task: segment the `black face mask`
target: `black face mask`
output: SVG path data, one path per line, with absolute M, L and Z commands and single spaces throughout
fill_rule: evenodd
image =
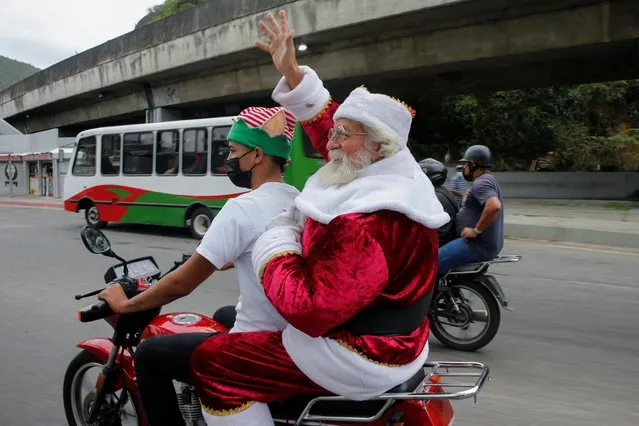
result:
M 240 159 L 248 154 L 254 150 L 251 150 L 239 157 L 232 158 L 225 161 L 224 165 L 225 164 L 227 175 L 234 185 L 244 188 L 251 189 L 252 174 L 252 170 L 255 166 L 255 164 L 247 171 L 242 171 L 240 165 Z
M 462 170 L 462 175 L 465 180 L 469 182 L 473 182 L 475 178 L 474 177 L 473 175 L 475 171 L 478 167 L 474 164 L 469 162 L 466 168 L 465 166 Z

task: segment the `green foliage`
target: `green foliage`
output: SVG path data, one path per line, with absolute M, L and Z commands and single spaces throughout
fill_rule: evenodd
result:
M 39 69 L 29 64 L 21 62 L 0 55 L 0 90 L 3 90 L 17 82 L 22 80 L 31 75 L 39 71 Z
M 145 25 L 162 20 L 177 13 L 196 7 L 211 0 L 165 0 L 164 3 L 147 8 L 147 15 L 136 24 L 136 28 Z
M 639 127 L 639 81 L 621 81 L 575 86 L 506 91 L 484 94 L 456 96 L 427 104 L 425 113 L 420 118 L 428 123 L 421 125 L 424 138 L 411 148 L 417 158 L 432 156 L 442 159 L 448 151 L 453 163 L 469 145 L 482 144 L 489 146 L 496 158 L 497 168 L 501 170 L 529 170 L 533 161 L 541 159 L 547 169 L 554 170 L 620 171 L 639 171 L 639 131 L 632 130 Z

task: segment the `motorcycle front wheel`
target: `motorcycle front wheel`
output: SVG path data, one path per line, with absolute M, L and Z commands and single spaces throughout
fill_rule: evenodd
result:
M 444 345 L 453 349 L 465 351 L 475 351 L 487 345 L 495 336 L 499 328 L 501 315 L 499 304 L 496 298 L 490 290 L 482 284 L 474 281 L 451 282 L 447 291 L 438 291 L 435 295 L 429 312 L 430 328 L 437 339 Z
M 63 388 L 63 395 L 65 412 L 69 426 L 142 426 L 142 421 L 140 415 L 141 410 L 137 406 L 129 391 L 124 388 L 116 392 L 107 394 L 96 422 L 89 424 L 87 420 L 96 395 L 95 385 L 103 364 L 99 358 L 87 351 L 81 351 L 70 363 L 65 374 Z

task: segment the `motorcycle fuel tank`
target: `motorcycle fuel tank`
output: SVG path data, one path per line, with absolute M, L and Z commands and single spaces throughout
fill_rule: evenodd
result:
M 173 313 L 159 315 L 152 320 L 143 331 L 141 337 L 142 340 L 156 336 L 184 333 L 192 333 L 201 332 L 205 333 L 224 332 L 228 331 L 228 329 L 216 321 L 208 317 L 196 313 L 186 312 L 177 312 Z

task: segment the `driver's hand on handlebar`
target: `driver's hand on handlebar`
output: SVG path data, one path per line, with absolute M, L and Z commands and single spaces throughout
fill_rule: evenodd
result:
M 102 300 L 108 303 L 111 310 L 115 313 L 121 314 L 126 313 L 126 302 L 129 300 L 120 284 L 114 284 L 112 285 L 108 285 L 103 291 L 99 293 L 97 297 Z

